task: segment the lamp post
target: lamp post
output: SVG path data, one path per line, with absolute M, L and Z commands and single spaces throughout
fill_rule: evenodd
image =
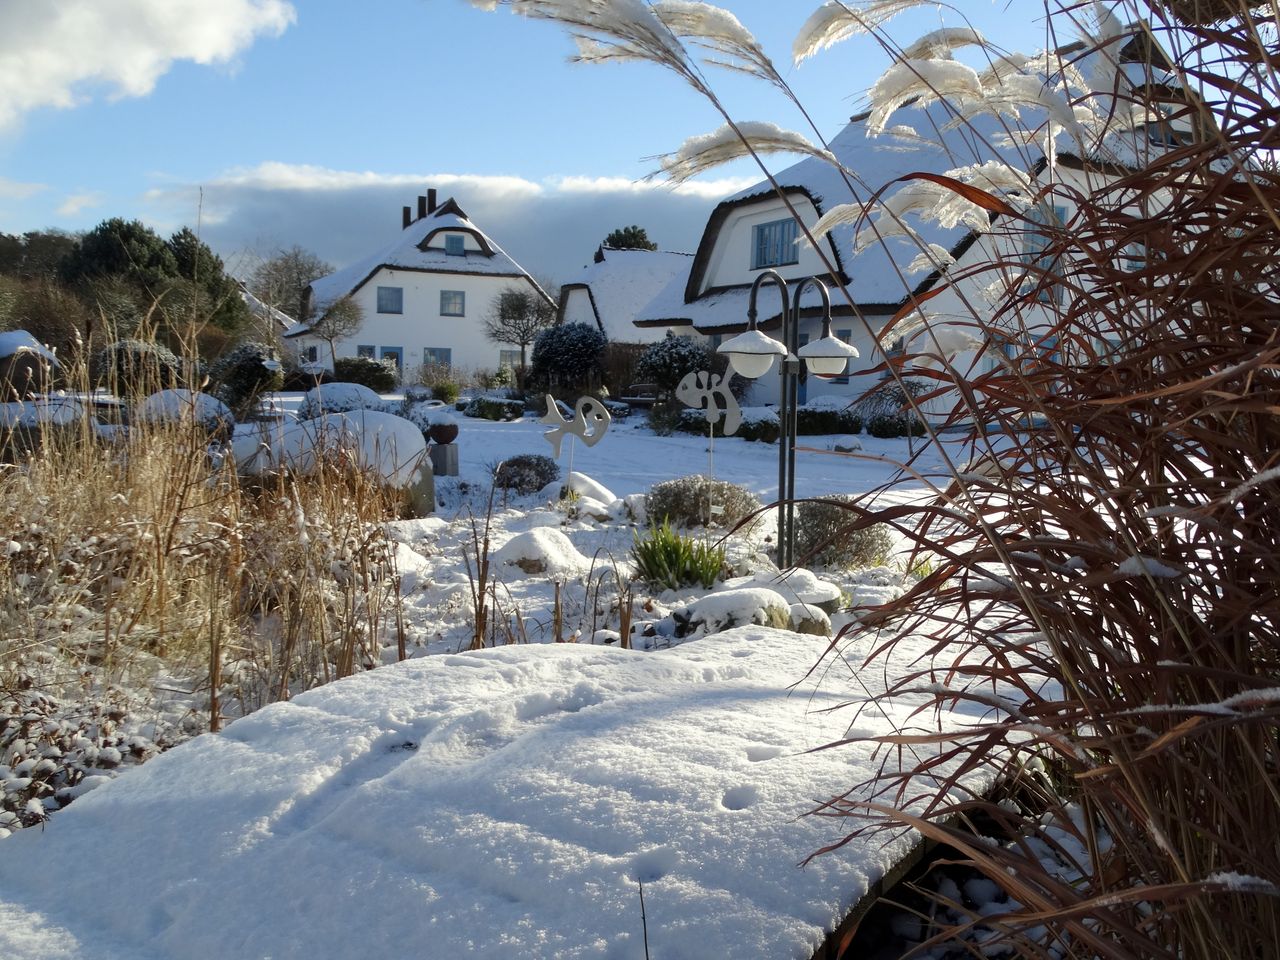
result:
M 795 442 L 800 364 L 802 358 L 811 373 L 821 376 L 837 376 L 844 371 L 849 359 L 859 357 L 858 351 L 832 335 L 830 297 L 826 285 L 816 277 L 805 277 L 796 284 L 789 304 L 787 281 L 775 271 L 768 269 L 757 276 L 750 290 L 748 309 L 748 330 L 720 345 L 718 352 L 726 354 L 734 371 L 746 378 L 755 379 L 769 372 L 775 357 L 780 357 L 781 388 L 779 408 L 778 565 L 784 569 L 791 567 L 794 561 Z M 758 330 L 756 303 L 759 289 L 766 281 L 777 285 L 782 301 L 782 343 Z M 814 285 L 820 294 L 823 308 L 822 337 L 799 347 L 800 297 L 808 284 Z

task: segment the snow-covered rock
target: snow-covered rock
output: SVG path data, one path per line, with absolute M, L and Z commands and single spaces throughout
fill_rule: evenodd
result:
M 824 610 L 817 606 L 803 603 L 797 603 L 790 606 L 791 625 L 793 630 L 800 633 L 826 637 L 830 637 L 832 633 L 830 618 Z
M 52 397 L 47 398 L 0 403 L 0 428 L 11 429 L 18 427 L 38 427 L 50 425 L 64 425 L 79 422 L 84 415 L 84 406 L 79 400 L 72 398 Z
M 502 565 L 515 566 L 531 575 L 542 575 L 555 578 L 584 576 L 590 571 L 591 561 L 577 550 L 567 536 L 555 527 L 539 527 L 514 536 L 495 552 L 495 559 Z
M 676 635 L 682 637 L 697 636 L 719 633 L 734 627 L 753 624 L 789 630 L 792 624 L 790 603 L 774 590 L 761 587 L 748 587 L 717 592 L 698 599 L 685 608 L 672 611 L 672 616 L 677 625 Z
M 356 410 L 285 424 L 267 424 L 252 432 L 238 432 L 233 439 L 232 451 L 241 474 L 258 475 L 285 466 L 305 474 L 312 472 L 328 457 L 337 455 L 354 456 L 360 467 L 376 471 L 383 481 L 397 488 L 408 487 L 419 479 L 426 460 L 427 444 L 420 430 L 409 421 L 393 415 L 372 410 Z
M 820 579 L 811 571 L 805 568 L 799 567 L 780 572 L 766 571 L 754 575 L 726 581 L 721 589 L 737 589 L 758 586 L 776 591 L 793 603 L 809 604 L 820 607 L 828 614 L 838 609 L 842 594 L 838 586 Z
M 585 474 L 575 471 L 569 473 L 564 485 L 566 490 L 571 491 L 583 497 L 587 497 L 607 505 L 618 499 L 612 491 Z

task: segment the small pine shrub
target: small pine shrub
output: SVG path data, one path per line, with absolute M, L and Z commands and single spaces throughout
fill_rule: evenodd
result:
M 659 436 L 671 436 L 680 425 L 687 409 L 679 400 L 662 400 L 653 404 L 648 413 L 648 424 L 653 433 Z
M 495 487 L 512 490 L 521 495 L 535 492 L 560 478 L 560 470 L 558 464 L 552 458 L 539 454 L 521 454 L 499 463 L 494 471 L 493 479 Z
M 710 526 L 735 526 L 758 511 L 761 506 L 760 501 L 744 487 L 725 481 L 698 475 L 691 475 L 654 484 L 646 496 L 646 515 L 655 523 L 671 523 L 679 527 Z M 722 508 L 724 512 L 713 514 L 709 511 L 712 505 Z
M 181 363 L 177 356 L 167 348 L 154 342 L 141 340 L 121 340 L 104 347 L 94 356 L 92 371 L 96 382 L 124 396 L 145 396 L 158 390 L 175 388 L 180 380 Z
M 631 556 L 636 566 L 636 577 L 654 586 L 675 589 L 693 586 L 709 589 L 720 578 L 725 566 L 725 553 L 723 548 L 714 547 L 674 531 L 665 519 L 660 526 L 652 526 L 644 537 L 635 531 Z
M 800 562 L 822 566 L 847 568 L 880 565 L 892 548 L 892 540 L 885 524 L 876 524 L 858 529 L 851 528 L 860 516 L 843 504 L 852 502 L 852 498 L 834 496 L 818 500 L 801 500 L 796 506 L 795 553 Z
M 456 404 L 460 393 L 460 386 L 452 380 L 443 379 L 434 381 L 429 385 L 432 397 L 447 404 Z
M 867 423 L 867 433 L 871 436 L 883 439 L 900 438 L 909 435 L 922 437 L 925 433 L 924 425 L 917 419 L 910 415 L 892 415 L 880 414 L 870 418 Z
M 255 409 L 261 394 L 282 389 L 284 379 L 283 372 L 275 356 L 275 351 L 268 345 L 256 342 L 245 342 L 213 363 L 208 375 L 214 386 L 214 395 L 231 409 L 239 421 L 245 419 Z
M 340 382 L 361 384 L 378 393 L 390 392 L 397 387 L 398 378 L 394 367 L 390 365 L 369 357 L 348 357 L 337 359 L 334 365 L 334 375 L 336 380 Z
M 468 403 L 463 411 L 465 416 L 495 421 L 512 421 L 518 419 L 523 415 L 525 408 L 524 402 L 489 396 L 475 397 Z

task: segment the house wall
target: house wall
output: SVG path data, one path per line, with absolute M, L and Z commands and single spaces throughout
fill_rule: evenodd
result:
M 507 287 L 529 284 L 525 277 L 435 273 L 388 269 L 383 267 L 352 295 L 364 312 L 364 322 L 358 334 L 335 343 L 337 357 L 354 357 L 362 345 L 373 346 L 374 356 L 380 358 L 396 347 L 402 351 L 402 375 L 412 379 L 431 349 L 450 349 L 452 366 L 457 369 L 497 369 L 501 351 L 512 346 L 491 341 L 485 335 L 483 322 L 493 299 Z M 402 314 L 377 313 L 377 287 L 400 287 L 403 291 L 403 310 Z M 304 334 L 291 340 L 302 357 L 309 346 L 317 346 L 317 362 L 333 369 L 327 342 Z M 464 295 L 464 317 L 441 315 L 441 291 L 461 291 Z
M 754 246 L 753 229 L 756 225 L 789 218 L 790 214 L 782 200 L 774 197 L 745 205 L 730 212 L 717 235 L 698 294 L 702 294 L 712 288 L 751 284 L 761 271 L 751 269 Z M 826 273 L 819 255 L 801 239 L 797 246 L 798 263 L 774 268 L 787 280 Z M 818 218 L 817 212 L 808 198 L 800 194 L 790 194 L 790 199 L 806 224 L 814 224 Z

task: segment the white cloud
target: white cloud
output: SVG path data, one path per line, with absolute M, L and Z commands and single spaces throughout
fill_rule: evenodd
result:
M 84 210 L 101 205 L 105 201 L 105 196 L 102 192 L 86 191 L 67 195 L 61 204 L 57 207 L 56 212 L 59 216 L 74 217 Z
M 43 184 L 22 182 L 0 177 L 0 198 L 21 200 L 26 199 L 45 190 L 47 186 Z
M 293 6 L 286 0 L 44 0 L 0 3 L 0 130 L 14 126 L 26 112 L 43 107 L 70 108 L 101 88 L 112 98 L 147 95 L 175 60 L 189 60 L 202 65 L 228 62 L 262 34 L 279 35 L 296 19 Z
M 434 187 L 441 202 L 453 196 L 474 222 L 530 271 L 556 282 L 569 282 L 590 260 L 597 246 L 611 230 L 632 224 L 641 225 L 662 250 L 694 251 L 714 203 L 756 181 L 728 179 L 693 185 L 699 189 L 674 189 L 666 183 L 611 177 L 561 176 L 538 182 L 514 176 L 436 173 L 377 173 L 273 162 L 229 171 L 203 184 L 202 234 L 229 263 L 249 262 L 278 248 L 299 244 L 340 267 L 388 244 L 400 230 L 402 206 L 416 207 L 416 197 Z M 151 220 L 167 231 L 196 220 L 197 186 L 177 185 L 152 189 L 146 198 L 156 211 Z

